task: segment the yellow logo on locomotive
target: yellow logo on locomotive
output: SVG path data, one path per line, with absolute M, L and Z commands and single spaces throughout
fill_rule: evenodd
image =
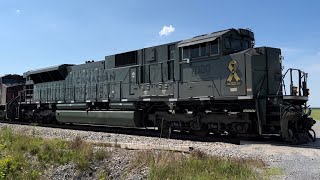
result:
M 238 62 L 235 60 L 231 60 L 229 63 L 228 68 L 230 72 L 230 74 L 227 79 L 226 84 L 228 86 L 237 86 L 241 85 L 241 79 L 237 73 L 238 69 Z

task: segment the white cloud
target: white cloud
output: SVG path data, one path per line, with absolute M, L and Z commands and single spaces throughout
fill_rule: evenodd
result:
M 167 36 L 174 32 L 175 30 L 175 28 L 171 25 L 167 26 L 165 25 L 159 33 L 160 36 Z
M 21 10 L 20 9 L 16 9 L 15 12 L 17 15 L 21 14 Z

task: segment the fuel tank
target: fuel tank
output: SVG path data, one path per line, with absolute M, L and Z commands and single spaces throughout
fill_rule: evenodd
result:
M 65 123 L 89 124 L 110 126 L 123 127 L 142 127 L 141 112 L 139 111 L 85 111 L 65 110 L 57 110 L 55 114 L 58 122 Z

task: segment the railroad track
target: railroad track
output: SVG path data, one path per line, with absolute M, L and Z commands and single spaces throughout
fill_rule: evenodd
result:
M 276 138 L 271 138 L 259 139 L 259 140 L 249 137 L 234 138 L 227 136 L 223 136 L 217 137 L 211 134 L 205 137 L 201 137 L 186 133 L 181 133 L 174 130 L 169 139 L 203 142 L 218 142 L 229 143 L 239 145 L 267 144 L 278 146 L 285 146 L 303 148 L 307 148 L 320 149 L 320 138 L 317 138 L 317 141 L 313 143 L 311 142 L 307 144 L 291 145 Z M 156 129 L 152 128 L 122 128 L 118 127 L 96 126 L 89 125 L 69 124 L 62 124 L 64 125 L 56 124 L 32 124 L 25 122 L 18 121 L 12 122 L 4 121 L 0 121 L 0 123 L 4 124 L 8 124 L 15 125 L 13 124 L 22 125 L 26 125 L 31 126 L 36 125 L 36 126 L 52 128 L 60 129 L 77 130 L 93 132 L 101 132 L 119 134 L 139 136 L 152 137 L 159 137 L 160 135 Z
M 14 125 L 14 124 L 21 125 L 25 125 L 32 126 L 34 125 L 42 127 L 54 128 L 61 129 L 76 130 L 96 132 L 101 132 L 119 134 L 130 135 L 150 137 L 160 137 L 160 133 L 156 129 L 149 127 L 151 128 L 122 128 L 118 127 L 98 126 L 87 125 L 71 124 L 62 124 L 64 125 L 56 124 L 32 124 L 25 122 L 18 121 L 12 122 L 4 121 L 0 121 L 0 123 Z M 211 134 L 205 137 L 201 137 L 186 133 L 181 133 L 177 131 L 173 131 L 169 139 L 184 140 L 202 142 L 221 142 L 235 144 L 240 144 L 240 139 L 236 138 L 232 138 L 227 136 L 223 136 L 217 137 Z

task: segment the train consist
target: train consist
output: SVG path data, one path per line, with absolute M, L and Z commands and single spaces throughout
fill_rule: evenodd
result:
M 15 75 L 8 75 L 1 78 L 0 105 L 0 118 L 7 120 L 19 119 L 25 121 L 43 123 L 70 123 L 126 127 L 158 127 L 163 136 L 169 136 L 172 130 L 179 130 L 203 136 L 212 133 L 217 135 L 226 134 L 240 136 L 281 136 L 283 140 L 295 143 L 316 139 L 311 127 L 315 122 L 309 115 L 307 105 L 309 90 L 307 86 L 307 73 L 297 69 L 290 69 L 283 74 L 282 69 L 282 58 L 280 49 L 268 47 L 254 47 L 254 33 L 247 29 L 228 29 L 221 31 L 198 36 L 185 40 L 108 56 L 103 60 L 95 62 L 91 61 L 78 65 L 65 64 L 26 72 L 23 76 Z M 285 76 L 290 80 L 286 90 Z

